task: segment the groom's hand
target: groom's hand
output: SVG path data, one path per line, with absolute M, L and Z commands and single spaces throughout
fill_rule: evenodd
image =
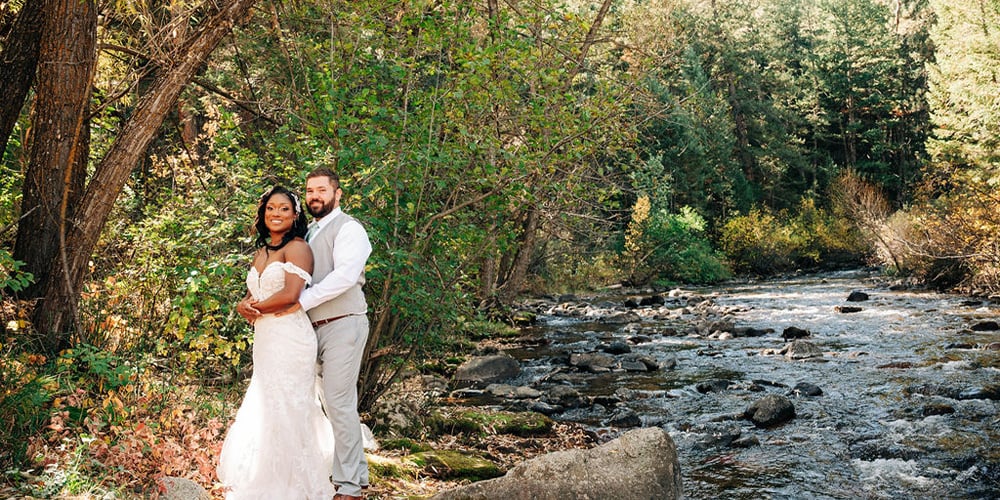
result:
M 256 301 L 249 299 L 244 299 L 237 305 L 237 312 L 251 324 L 253 324 L 261 315 L 260 311 L 253 307 Z
M 300 309 L 301 309 L 301 305 L 297 302 L 293 304 L 293 305 L 286 309 L 275 313 L 275 316 L 281 316 L 292 313 Z

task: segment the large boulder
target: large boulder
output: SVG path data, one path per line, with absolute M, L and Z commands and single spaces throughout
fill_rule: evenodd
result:
M 657 427 L 634 429 L 612 441 L 591 449 L 559 451 L 540 456 L 516 466 L 504 476 L 447 490 L 432 497 L 433 500 L 465 500 L 522 499 L 545 500 L 617 498 L 671 500 L 681 498 L 682 492 L 680 466 L 674 442 L 666 431 Z
M 163 477 L 158 481 L 160 485 L 160 493 L 158 497 L 161 500 L 210 500 L 211 496 L 201 485 L 189 479 L 178 477 Z
M 482 387 L 491 383 L 511 379 L 520 374 L 520 363 L 510 355 L 502 354 L 500 355 L 481 356 L 470 359 L 458 367 L 453 378 L 454 383 L 459 387 L 474 386 Z

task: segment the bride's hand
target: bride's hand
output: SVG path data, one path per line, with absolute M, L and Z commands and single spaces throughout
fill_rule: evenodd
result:
M 253 307 L 256 301 L 251 299 L 244 299 L 237 305 L 237 312 L 243 317 L 252 325 L 261 315 L 260 311 Z
M 293 304 L 293 305 L 286 309 L 275 313 L 274 315 L 279 317 L 285 315 L 292 313 L 301 309 L 301 305 L 297 302 Z

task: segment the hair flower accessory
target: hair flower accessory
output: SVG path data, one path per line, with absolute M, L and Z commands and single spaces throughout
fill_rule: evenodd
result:
M 263 202 L 271 197 L 276 191 L 280 190 L 291 198 L 296 217 L 302 213 L 302 206 L 299 198 L 293 191 L 282 188 L 280 185 L 273 185 L 270 189 L 266 190 L 260 197 L 260 203 L 265 203 Z

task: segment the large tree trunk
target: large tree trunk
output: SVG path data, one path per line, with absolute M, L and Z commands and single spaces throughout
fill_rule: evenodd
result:
M 88 262 L 94 250 L 106 220 L 131 171 L 140 160 L 185 86 L 193 77 L 211 53 L 231 30 L 235 23 L 243 20 L 257 0 L 231 0 L 217 3 L 218 7 L 175 51 L 159 70 L 150 88 L 140 97 L 135 108 L 107 153 L 97 166 L 68 228 L 62 262 L 56 262 L 64 272 L 65 280 L 48 279 L 44 284 L 44 298 L 35 309 L 35 327 L 50 334 L 49 350 L 69 342 L 64 333 L 72 328 L 81 286 L 86 276 Z
M 41 1 L 32 1 L 23 6 L 18 15 L 11 31 L 2 44 L 4 50 L 0 54 L 0 152 L 5 150 L 10 135 L 20 115 L 27 94 L 35 75 L 42 29 L 43 13 Z
M 540 214 L 537 208 L 531 207 L 525 215 L 523 226 L 518 243 L 518 250 L 509 274 L 502 286 L 498 288 L 498 297 L 502 303 L 508 303 L 520 293 L 523 288 L 527 278 L 529 266 L 537 244 L 538 236 L 538 230 Z
M 32 298 L 40 296 L 46 283 L 54 281 L 64 287 L 68 284 L 60 273 L 65 268 L 61 265 L 64 239 L 68 229 L 66 225 L 75 204 L 83 193 L 83 183 L 86 177 L 87 136 L 87 117 L 93 76 L 96 65 L 96 38 L 97 16 L 93 0 L 45 0 L 44 5 L 45 12 L 40 43 L 35 105 L 32 114 L 30 159 L 22 190 L 22 219 L 18 226 L 14 257 L 25 262 L 25 270 L 35 275 L 35 284 L 25 290 L 24 295 Z

